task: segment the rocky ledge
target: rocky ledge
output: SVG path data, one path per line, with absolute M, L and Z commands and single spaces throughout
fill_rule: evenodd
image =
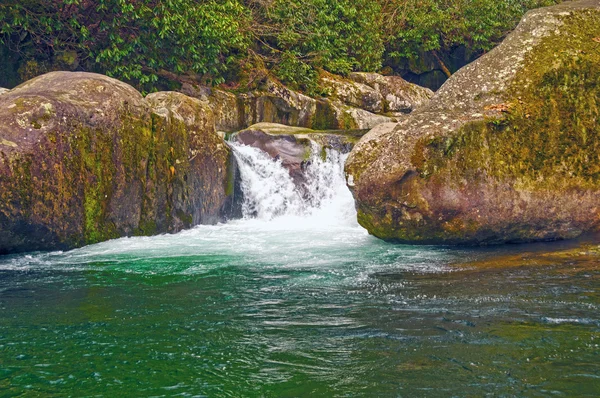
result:
M 305 182 L 305 166 L 315 149 L 323 151 L 330 148 L 342 153 L 348 153 L 361 136 L 365 134 L 367 130 L 328 130 L 318 131 L 306 128 L 289 126 L 272 123 L 257 123 L 235 134 L 233 140 L 239 143 L 260 149 L 275 160 L 280 160 L 282 164 L 289 172 L 295 183 L 300 186 Z
M 293 91 L 277 82 L 269 80 L 259 90 L 238 94 L 214 88 L 184 84 L 181 90 L 185 94 L 207 102 L 215 115 L 217 129 L 226 132 L 238 131 L 258 123 L 275 123 L 318 130 L 361 129 L 370 129 L 379 124 L 402 119 L 408 114 L 426 103 L 434 95 L 431 90 L 409 83 L 397 76 L 384 76 L 374 73 L 351 73 L 347 78 L 325 73 L 321 78 L 321 85 L 328 94 L 326 97 L 313 98 L 301 93 Z

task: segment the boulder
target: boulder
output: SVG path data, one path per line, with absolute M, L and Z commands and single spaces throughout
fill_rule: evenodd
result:
M 434 93 L 430 89 L 410 83 L 398 76 L 385 76 L 375 73 L 354 72 L 350 74 L 349 78 L 354 81 L 369 86 L 379 93 L 382 97 L 383 111 L 389 113 L 409 113 L 424 105 L 430 100 Z
M 398 242 L 433 244 L 480 244 L 551 240 L 572 238 L 600 227 L 600 134 L 598 121 L 600 89 L 600 0 L 585 0 L 529 11 L 514 32 L 498 47 L 459 71 L 444 84 L 429 103 L 412 113 L 391 131 L 373 130 L 362 138 L 352 151 L 346 165 L 346 171 L 357 205 L 359 222 L 377 237 Z
M 200 101 L 174 93 L 154 94 L 147 100 L 131 86 L 105 76 L 88 73 L 54 72 L 33 79 L 0 96 L 0 253 L 40 250 L 67 249 L 122 236 L 145 235 L 176 231 L 200 223 L 216 222 L 220 217 L 221 207 L 227 203 L 229 150 L 216 134 L 211 112 Z
M 361 81 L 344 79 L 339 76 L 329 74 L 325 74 L 321 79 L 321 85 L 330 91 L 329 95 L 332 97 L 349 106 L 362 109 L 369 112 L 376 113 L 384 113 L 384 99 L 381 93 L 377 90 Z
M 177 92 L 159 92 L 147 96 L 146 100 L 150 108 L 155 145 L 151 154 L 157 159 L 168 160 L 169 166 L 164 168 L 154 163 L 154 178 L 147 179 L 144 209 L 148 209 L 142 216 L 141 224 L 155 223 L 157 230 L 172 232 L 200 224 L 213 224 L 221 220 L 224 214 L 223 209 L 228 205 L 226 197 L 232 193 L 231 178 L 233 171 L 230 159 L 230 149 L 216 132 L 213 113 L 205 103 Z
M 184 84 L 181 91 L 185 94 L 207 102 L 215 115 L 215 122 L 218 130 L 228 132 L 238 131 L 258 123 L 274 123 L 320 130 L 355 129 L 369 129 L 379 124 L 398 119 L 422 105 L 433 95 L 432 91 L 407 82 L 398 76 L 384 76 L 373 73 L 354 73 L 347 79 L 329 74 L 323 75 L 322 84 L 331 91 L 328 98 L 313 98 L 301 93 L 291 90 L 275 81 L 267 81 L 262 89 L 240 94 L 235 94 L 220 89 Z

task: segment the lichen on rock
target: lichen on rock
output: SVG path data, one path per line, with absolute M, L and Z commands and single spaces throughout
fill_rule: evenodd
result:
M 360 222 L 373 234 L 385 239 L 416 243 L 462 243 L 475 244 L 563 239 L 575 237 L 600 226 L 599 178 L 600 162 L 598 151 L 600 143 L 598 126 L 600 89 L 600 46 L 594 38 L 600 37 L 600 1 L 579 1 L 531 11 L 499 47 L 456 73 L 438 92 L 429 104 L 410 115 L 392 131 L 367 135 L 358 143 L 350 157 L 346 170 L 353 180 Z
M 314 98 L 292 90 L 275 81 L 269 80 L 259 89 L 244 93 L 235 94 L 221 89 L 183 84 L 181 91 L 185 94 L 207 102 L 214 113 L 217 130 L 228 132 L 238 131 L 258 123 L 275 123 L 318 130 L 353 129 L 368 129 L 380 124 L 397 119 L 425 104 L 433 94 L 431 90 L 409 83 L 397 76 L 384 76 L 373 73 L 353 73 L 347 78 L 330 74 L 324 72 L 321 81 L 325 90 L 330 92 L 328 96 Z
M 146 99 L 129 85 L 104 76 L 90 73 L 53 72 L 35 78 L 0 96 L 0 253 L 37 250 L 66 249 L 122 236 L 143 235 L 175 231 L 200 223 L 212 223 L 223 217 L 221 209 L 227 199 L 227 170 L 231 152 L 216 133 L 211 111 L 199 101 L 176 93 L 157 93 Z

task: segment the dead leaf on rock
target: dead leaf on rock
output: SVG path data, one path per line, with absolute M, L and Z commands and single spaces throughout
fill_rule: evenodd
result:
M 510 106 L 511 105 L 502 103 L 500 104 L 495 104 L 487 106 L 483 109 L 488 110 L 492 110 L 502 112 L 509 112 L 510 108 Z

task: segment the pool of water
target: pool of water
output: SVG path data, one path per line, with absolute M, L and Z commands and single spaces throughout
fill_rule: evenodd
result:
M 596 396 L 600 394 L 600 271 L 597 256 L 578 252 L 577 244 L 548 244 L 477 249 L 457 249 L 392 245 L 375 239 L 354 223 L 315 223 L 306 218 L 282 217 L 274 221 L 243 220 L 215 226 L 202 226 L 176 235 L 120 239 L 67 252 L 39 253 L 0 257 L 0 396 L 152 396 L 265 397 L 308 396 L 363 397 Z M 545 255 L 555 250 L 567 250 L 570 255 Z
M 239 162 L 244 198 L 244 219 L 214 226 L 202 226 L 174 235 L 115 240 L 66 252 L 34 253 L 0 257 L 0 396 L 84 396 L 331 397 L 595 397 L 600 395 L 600 249 L 595 238 L 580 242 L 496 247 L 484 249 L 403 246 L 386 243 L 372 237 L 356 223 L 353 199 L 345 184 L 343 169 L 345 155 L 315 149 L 306 170 L 306 183 L 298 188 L 282 165 L 254 148 L 232 144 Z

